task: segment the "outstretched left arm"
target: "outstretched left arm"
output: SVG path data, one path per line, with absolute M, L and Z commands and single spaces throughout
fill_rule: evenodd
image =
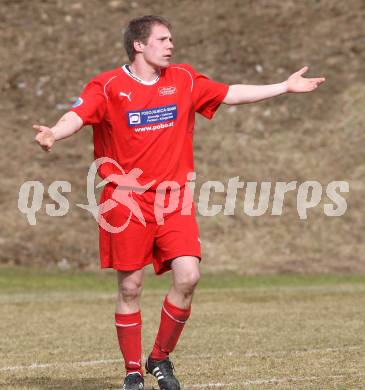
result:
M 326 80 L 322 77 L 316 78 L 305 78 L 301 76 L 308 71 L 308 67 L 306 66 L 294 73 L 285 81 L 281 83 L 268 85 L 245 85 L 241 84 L 235 85 L 231 85 L 225 98 L 222 103 L 234 105 L 257 102 L 263 100 L 286 93 L 299 93 L 310 92 L 314 90 Z

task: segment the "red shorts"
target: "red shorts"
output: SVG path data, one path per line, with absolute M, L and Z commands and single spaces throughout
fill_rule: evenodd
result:
M 201 258 L 199 233 L 195 215 L 195 208 L 191 198 L 191 193 L 189 187 L 184 187 L 176 191 L 168 191 L 165 196 L 152 191 L 147 191 L 142 194 L 131 193 L 125 190 L 117 190 L 113 184 L 107 184 L 102 192 L 100 201 L 99 230 L 100 258 L 101 268 L 112 268 L 117 270 L 130 271 L 140 269 L 152 263 L 156 274 L 161 274 L 171 269 L 171 260 L 180 256 L 193 256 Z M 168 211 L 168 207 L 172 205 L 171 212 L 161 213 L 161 205 L 166 208 L 162 211 Z M 111 202 L 110 210 L 105 206 L 107 201 Z M 186 196 L 185 191 L 189 191 Z

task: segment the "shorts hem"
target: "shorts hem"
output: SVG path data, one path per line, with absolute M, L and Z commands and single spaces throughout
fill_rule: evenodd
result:
M 151 264 L 151 262 L 147 262 L 149 263 L 145 263 L 141 264 L 142 263 L 129 265 L 115 263 L 111 264 L 103 265 L 102 263 L 100 266 L 101 269 L 108 269 L 106 268 L 113 269 L 119 271 L 133 271 L 142 269 L 147 265 Z
M 155 268 L 155 274 L 158 275 L 162 275 L 162 274 L 171 270 L 171 261 L 178 257 L 187 256 L 195 257 L 198 258 L 200 264 L 201 260 L 201 253 L 198 254 L 195 252 L 180 251 L 175 253 L 174 253 L 159 259 L 159 261 L 161 265 L 162 266 L 157 269 L 157 272 Z M 163 264 L 165 263 L 170 263 L 168 264 Z
M 159 259 L 161 263 L 165 262 L 166 261 L 172 260 L 178 257 L 187 256 L 195 257 L 199 258 L 199 261 L 201 261 L 201 254 L 192 253 L 188 253 L 185 251 L 181 251 L 183 252 L 177 252 L 171 255 L 164 257 L 163 257 Z

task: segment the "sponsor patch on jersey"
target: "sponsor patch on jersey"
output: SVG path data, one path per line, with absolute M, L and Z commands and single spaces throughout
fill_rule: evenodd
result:
M 74 104 L 73 103 L 72 108 L 78 107 L 79 106 L 83 104 L 83 99 L 80 97 L 78 97 Z
M 176 94 L 177 90 L 175 86 L 169 86 L 165 87 L 162 87 L 158 88 L 159 96 L 164 96 Z
M 128 117 L 128 125 L 130 126 L 145 125 L 165 122 L 169 121 L 176 120 L 177 116 L 177 107 L 174 103 L 173 105 L 163 106 L 137 111 L 128 111 L 127 115 Z

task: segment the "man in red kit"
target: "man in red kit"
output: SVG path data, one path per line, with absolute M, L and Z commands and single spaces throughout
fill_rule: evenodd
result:
M 119 291 L 116 308 L 115 321 L 120 348 L 124 358 L 126 373 L 123 389 L 128 390 L 144 389 L 143 369 L 141 359 L 141 326 L 140 299 L 143 282 L 144 267 L 152 262 L 156 275 L 172 270 L 172 285 L 164 300 L 161 311 L 161 321 L 152 351 L 146 361 L 145 370 L 157 378 L 160 389 L 171 390 L 181 389 L 168 356 L 175 348 L 185 324 L 189 317 L 194 290 L 199 280 L 200 243 L 193 204 L 183 201 L 190 197 L 186 184 L 189 172 L 193 172 L 193 131 L 196 111 L 210 120 L 222 103 L 233 105 L 255 102 L 289 92 L 308 92 L 314 90 L 323 82 L 325 78 L 303 78 L 306 67 L 293 74 L 285 82 L 269 85 L 228 85 L 210 80 L 186 64 L 170 64 L 174 46 L 172 40 L 170 23 L 161 16 L 144 16 L 130 21 L 124 36 L 124 45 L 131 63 L 101 74 L 90 81 L 71 110 L 67 113 L 51 128 L 34 124 L 37 131 L 36 141 L 48 152 L 56 141 L 70 136 L 86 125 L 93 125 L 95 159 L 105 158 L 105 162 L 100 164 L 98 172 L 106 184 L 101 195 L 101 206 L 99 212 L 109 226 L 127 226 L 123 231 L 113 232 L 100 224 L 100 255 L 102 268 L 116 269 Z M 164 213 L 172 200 L 177 203 L 173 211 Z M 158 218 L 156 210 L 161 210 Z

